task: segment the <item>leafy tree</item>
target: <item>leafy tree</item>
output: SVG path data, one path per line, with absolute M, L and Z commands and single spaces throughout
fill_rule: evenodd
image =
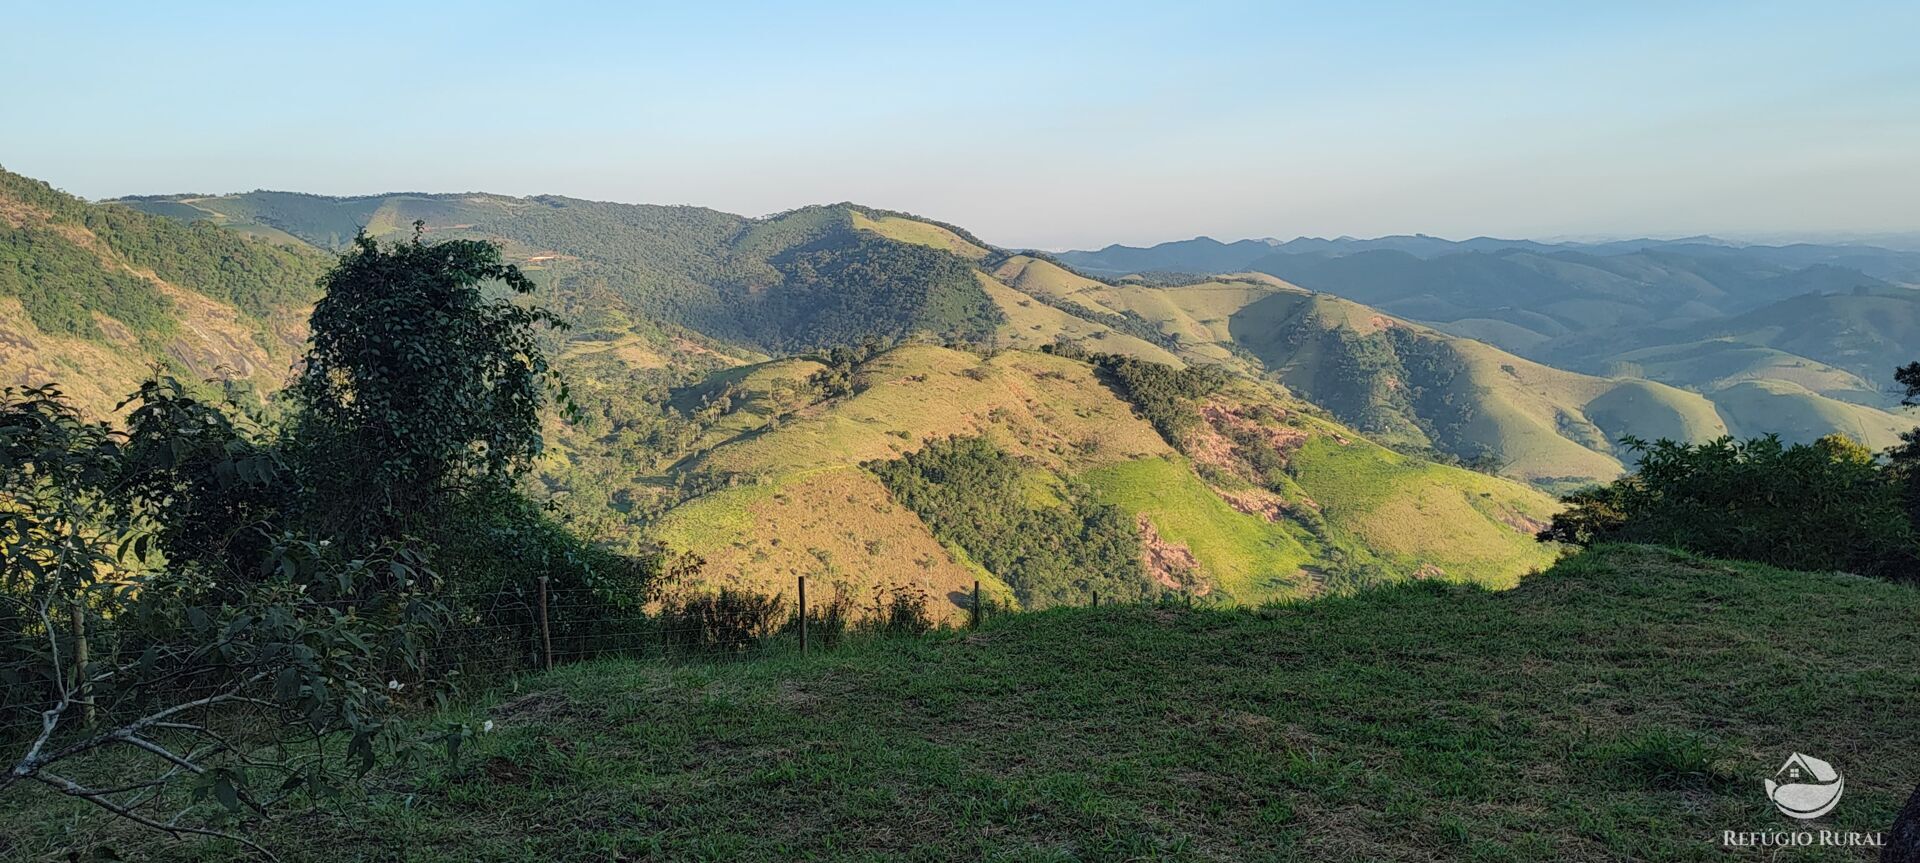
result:
M 1901 433 L 1901 443 L 1888 450 L 1889 468 L 1902 486 L 1904 503 L 1910 518 L 1916 525 L 1920 525 L 1920 428 Z M 1902 404 L 1909 407 L 1920 405 L 1920 361 L 1897 368 L 1894 377 L 1903 389 Z
M 155 518 L 172 514 L 165 487 L 132 481 L 130 436 L 81 418 L 52 387 L 0 392 L 0 682 L 0 718 L 33 720 L 5 757 L 0 792 L 27 782 L 95 805 L 124 819 L 175 835 L 219 835 L 252 844 L 225 824 L 267 810 L 290 794 L 326 796 L 394 749 L 397 679 L 418 680 L 428 641 L 445 614 L 432 598 L 434 576 L 406 547 L 382 546 L 363 556 L 283 533 L 267 542 L 257 577 L 245 583 L 224 582 L 190 560 L 167 560 L 155 547 Z M 114 763 L 123 780 L 104 785 L 88 778 L 107 753 L 122 753 Z M 217 801 L 220 813 L 209 821 L 197 801 Z M 325 745 L 335 734 L 345 734 L 344 746 Z M 182 464 L 197 457 L 189 442 Z
M 413 240 L 385 246 L 362 234 L 323 283 L 328 294 L 316 305 L 311 320 L 312 346 L 291 392 L 297 407 L 306 483 L 317 490 L 326 521 L 365 537 L 393 537 L 445 495 L 475 486 L 506 484 L 523 473 L 541 450 L 540 410 L 550 395 L 570 408 L 566 387 L 552 369 L 535 332 L 540 325 L 564 330 L 566 323 L 545 308 L 512 302 L 510 295 L 531 293 L 536 286 L 515 266 L 502 264 L 497 246 L 477 241 L 422 242 L 424 223 L 417 223 Z
M 428 244 L 414 240 L 385 248 L 363 237 L 324 282 L 329 292 L 313 314 L 313 347 L 291 393 L 290 421 L 243 409 L 239 398 L 205 401 L 170 379 L 151 380 L 130 398 L 125 430 L 82 420 L 56 389 L 7 390 L 0 398 L 0 682 L 0 727 L 32 726 L 20 749 L 8 754 L 0 790 L 35 783 L 168 833 L 224 835 L 246 843 L 244 824 L 289 796 L 315 798 L 335 793 L 384 757 L 408 756 L 424 741 L 397 733 L 406 692 L 435 692 L 480 643 L 447 638 L 454 615 L 500 641 L 499 598 L 544 582 L 571 594 L 555 634 L 585 640 L 641 601 L 660 573 L 684 572 L 698 561 L 614 554 L 579 539 L 514 485 L 541 449 L 540 409 L 549 396 L 568 404 L 538 340 L 539 324 L 561 325 L 551 312 L 513 302 L 533 286 L 490 245 L 464 241 Z M 92 785 L 96 759 L 121 750 L 152 758 L 153 773 L 129 784 Z M 455 729 L 437 739 L 454 748 L 465 732 Z M 198 801 L 220 803 L 211 820 Z M 507 611 L 524 628 L 532 616 Z

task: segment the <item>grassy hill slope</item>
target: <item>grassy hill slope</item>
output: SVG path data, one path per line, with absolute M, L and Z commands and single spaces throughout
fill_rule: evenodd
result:
M 941 600 L 936 609 L 955 617 L 965 608 L 956 592 L 982 573 L 960 550 L 943 546 L 857 467 L 872 460 L 892 460 L 949 436 L 982 437 L 1029 466 L 1043 487 L 1079 481 L 1152 532 L 1149 547 L 1192 557 L 1201 594 L 1246 603 L 1316 594 L 1337 562 L 1364 561 L 1366 581 L 1440 576 L 1501 586 L 1550 560 L 1530 535 L 1555 507 L 1551 499 L 1512 482 L 1401 456 L 1366 440 L 1269 387 L 1244 381 L 1194 407 L 1195 436 L 1171 444 L 1087 363 L 1048 354 L 1009 350 L 990 357 L 931 345 L 908 345 L 860 363 L 843 395 L 809 389 L 808 379 L 827 368 L 813 359 L 782 360 L 720 373 L 676 398 L 694 405 L 723 389 L 734 394 L 726 412 L 710 418 L 687 455 L 656 481 L 707 490 L 666 511 L 649 529 L 663 543 L 707 558 L 712 581 L 773 593 L 789 590 L 800 574 L 858 597 L 897 583 L 920 587 Z M 1271 439 L 1265 453 L 1284 462 L 1284 477 L 1264 480 L 1247 467 L 1246 432 Z M 993 575 L 986 586 L 1004 596 Z
M 1282 608 L 1223 611 L 1144 606 L 1074 609 L 990 619 L 983 631 L 853 644 L 834 652 L 719 665 L 665 666 L 608 660 L 559 669 L 450 718 L 496 726 L 471 744 L 460 774 L 429 767 L 385 777 L 369 808 L 346 815 L 315 813 L 268 828 L 288 861 L 400 857 L 420 861 L 599 859 L 858 860 L 1096 860 L 1711 861 L 1736 855 L 1717 846 L 1723 830 L 1885 830 L 1920 770 L 1920 715 L 1907 708 L 1920 679 L 1920 592 L 1886 582 L 1706 561 L 1648 548 L 1614 547 L 1589 552 L 1503 593 L 1424 583 Z M 1833 814 L 1807 826 L 1775 812 L 1760 786 L 1794 750 L 1830 760 L 1846 774 L 1846 796 Z M 40 809 L 0 817 L 22 848 L 63 851 L 58 813 Z M 152 851 L 158 859 L 231 859 L 231 853 L 205 845 Z M 1813 847 L 1777 852 L 1781 862 L 1868 858 Z

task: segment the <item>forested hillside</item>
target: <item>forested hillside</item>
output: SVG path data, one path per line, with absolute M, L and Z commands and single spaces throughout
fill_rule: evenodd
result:
M 185 224 L 118 205 L 86 203 L 38 181 L 0 170 L 0 376 L 9 384 L 57 382 L 86 407 L 104 414 L 134 389 L 155 363 L 186 378 L 238 377 L 270 389 L 282 384 L 298 343 L 304 339 L 306 310 L 318 293 L 315 281 L 332 257 L 310 248 L 253 242 L 203 222 Z

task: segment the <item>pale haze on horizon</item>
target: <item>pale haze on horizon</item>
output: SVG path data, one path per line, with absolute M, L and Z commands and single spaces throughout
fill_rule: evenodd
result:
M 0 65 L 10 93 L 0 123 L 0 165 L 87 197 L 268 188 L 341 195 L 401 191 L 549 194 L 638 203 L 687 203 L 754 215 L 844 199 L 961 224 L 997 244 L 1058 249 L 1186 238 L 1409 233 L 1543 237 L 1821 234 L 1920 230 L 1920 8 L 1912 3 L 1323 4 L 725 4 L 332 5 L 302 9 L 239 3 L 6 4 L 13 37 Z

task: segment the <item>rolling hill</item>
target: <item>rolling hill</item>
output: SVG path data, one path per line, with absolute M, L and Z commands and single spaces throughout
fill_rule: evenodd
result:
M 197 377 L 214 370 L 192 350 L 222 321 L 251 330 L 250 376 L 270 387 L 293 354 L 313 275 L 354 232 L 490 239 L 543 286 L 543 298 L 579 324 L 554 346 L 585 414 L 577 424 L 555 424 L 535 482 L 581 531 L 619 546 L 657 543 L 704 558 L 703 583 L 781 592 L 800 574 L 856 599 L 899 584 L 926 592 L 949 615 L 976 579 L 999 601 L 1031 607 L 1171 591 L 1246 605 L 1389 582 L 1438 579 L 1504 586 L 1552 557 L 1530 537 L 1556 505 L 1542 492 L 1614 477 L 1622 470 L 1613 442 L 1623 435 L 1688 437 L 1778 432 L 1797 439 L 1841 430 L 1883 446 L 1904 422 L 1874 407 L 1846 365 L 1810 365 L 1787 378 L 1796 344 L 1784 333 L 1775 356 L 1684 357 L 1655 351 L 1602 376 L 1564 370 L 1266 272 L 1094 278 L 1043 254 L 997 250 L 957 226 L 851 204 L 813 206 L 754 220 L 703 208 L 629 205 L 544 196 L 401 194 L 344 199 L 276 192 L 146 198 L 92 205 L 16 179 L 4 199 L 13 224 L 64 237 L 87 225 L 101 239 L 87 286 L 63 289 L 70 333 L 18 329 L 32 340 L 9 355 L 11 379 L 79 378 L 98 388 L 86 403 L 101 412 L 156 358 Z M 1471 267 L 1515 273 L 1515 296 L 1579 266 L 1598 297 L 1627 309 L 1660 292 L 1620 289 L 1623 270 L 1656 268 L 1673 285 L 1712 269 L 1624 253 L 1597 265 L 1565 250 L 1493 247 L 1460 253 Z M 1556 340 L 1575 331 L 1559 310 L 1482 319 Z M 1353 252 L 1370 268 L 1381 254 L 1421 265 L 1449 259 L 1425 237 L 1411 241 L 1428 259 L 1394 247 Z M 1703 376 L 1686 362 L 1719 371 L 1720 388 L 1692 393 L 1650 378 Z M 1379 299 L 1391 309 L 1441 296 L 1382 285 Z M 68 259 L 21 241 L 12 259 L 45 268 Z M 1750 332 L 1765 330 L 1764 302 L 1747 310 Z M 159 315 L 138 300 L 172 297 Z M 1715 292 L 1692 282 L 1690 305 Z M 154 278 L 114 281 L 145 266 Z M 1004 535 L 1009 524 L 1045 526 Z
M 808 383 L 828 368 L 814 359 L 778 360 L 723 374 L 678 394 L 692 404 L 729 391 L 726 411 L 710 415 L 689 453 L 660 472 L 655 485 L 697 490 L 669 507 L 646 529 L 673 549 L 700 554 L 722 583 L 776 593 L 802 575 L 856 597 L 888 584 L 908 583 L 930 592 L 952 615 L 975 578 L 1000 598 L 1028 605 L 1030 598 L 973 562 L 981 553 L 957 544 L 902 507 L 870 469 L 950 438 L 982 438 L 1014 460 L 1041 498 L 1053 502 L 1069 487 L 1082 488 L 1091 500 L 1119 509 L 1159 560 L 1185 560 L 1192 571 L 1154 563 L 1145 574 L 1155 584 L 1240 603 L 1256 603 L 1385 580 L 1449 578 L 1503 585 L 1551 558 L 1530 536 L 1553 508 L 1552 500 L 1515 483 L 1399 455 L 1366 440 L 1269 386 L 1248 379 L 1179 407 L 1191 427 L 1169 441 L 1088 362 L 1018 349 L 987 355 L 929 345 L 907 345 L 866 358 L 852 370 L 848 388 L 833 396 Z M 1264 477 L 1245 461 L 1255 451 L 1281 461 Z M 1270 435 L 1265 445 L 1230 436 Z
M 263 193 L 231 197 L 136 200 L 140 219 L 230 239 L 236 249 L 316 260 L 359 226 L 402 237 L 421 219 L 430 235 L 492 238 L 545 283 L 554 302 L 585 318 L 583 331 L 557 347 L 588 417 L 578 425 L 558 426 L 537 480 L 580 528 L 615 543 L 657 542 L 705 558 L 703 582 L 781 593 L 800 575 L 862 602 L 878 589 L 904 585 L 929 592 L 946 615 L 977 579 L 1003 603 L 1027 606 L 1088 600 L 1090 568 L 1041 567 L 1042 548 L 997 573 L 980 563 L 994 555 L 947 528 L 939 513 L 911 507 L 887 483 L 889 466 L 945 440 L 982 441 L 1018 474 L 1026 517 L 1103 517 L 1139 573 L 1132 583 L 1107 586 L 1109 597 L 1181 590 L 1217 602 L 1254 603 L 1418 577 L 1506 585 L 1552 558 L 1530 535 L 1553 509 L 1552 499 L 1512 482 L 1411 458 L 1374 444 L 1274 385 L 1249 377 L 1178 405 L 1180 433 L 1164 432 L 1093 359 L 1036 352 L 1064 339 L 1100 356 L 1131 356 L 1178 368 L 1197 361 L 1253 366 L 1223 345 L 1230 311 L 1283 285 L 1267 276 L 1224 279 L 1170 289 L 1084 280 L 1043 259 L 1000 253 L 952 226 L 849 205 L 810 208 L 753 221 L 687 208 L 633 208 L 556 199 L 413 195 L 341 200 Z M 815 348 L 865 342 L 897 348 L 822 351 Z M 296 316 L 298 301 L 276 305 L 273 315 Z
M 1603 404 L 1613 432 L 1653 429 L 1774 433 L 1799 442 L 1824 431 L 1841 431 L 1880 448 L 1914 425 L 1898 408 L 1892 369 L 1920 356 L 1920 331 L 1911 326 L 1920 300 L 1920 255 L 1907 251 L 1843 245 L 1744 246 L 1705 238 L 1552 244 L 1484 238 L 1460 242 L 1418 236 L 1328 240 L 1250 241 L 1266 252 L 1247 259 L 1254 246 L 1201 240 L 1060 254 L 1059 260 L 1101 272 L 1119 266 L 1176 272 L 1262 271 L 1294 285 L 1377 309 L 1381 317 L 1423 326 L 1398 332 L 1428 343 L 1454 338 L 1449 355 L 1485 355 L 1467 339 L 1514 355 L 1492 365 L 1526 369 L 1518 357 L 1587 377 L 1653 382 L 1697 394 L 1710 404 L 1637 384 Z M 1365 393 L 1324 386 L 1302 393 L 1315 400 L 1347 400 L 1343 417 L 1369 431 L 1469 457 L 1478 448 L 1509 464 L 1528 464 L 1527 447 L 1503 433 L 1456 441 L 1430 427 L 1436 418 L 1415 416 L 1400 424 L 1364 411 L 1396 400 L 1391 391 Z M 1276 353 L 1267 337 L 1264 359 L 1287 364 L 1286 380 L 1299 387 L 1333 379 L 1358 380 L 1375 364 L 1399 382 L 1408 370 L 1343 351 L 1307 351 L 1305 339 Z M 1584 394 L 1550 413 L 1563 436 L 1590 450 L 1579 403 L 1595 397 L 1593 382 L 1564 378 L 1551 385 L 1560 392 Z M 1497 399 L 1508 382 L 1481 372 L 1462 379 L 1485 396 L 1452 388 L 1448 396 L 1456 403 Z M 1321 320 L 1368 320 L 1372 314 L 1316 314 Z M 1639 421 L 1623 406 L 1644 403 L 1655 413 Z M 1413 380 L 1414 389 L 1432 395 L 1431 381 Z M 1210 263 L 1195 256 L 1196 248 L 1218 252 Z M 1564 449 L 1558 458 L 1584 459 Z

